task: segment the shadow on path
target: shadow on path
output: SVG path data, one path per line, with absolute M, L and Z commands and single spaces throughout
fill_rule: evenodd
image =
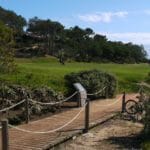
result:
M 131 135 L 133 136 L 129 136 L 123 137 L 124 136 L 120 137 L 111 137 L 105 141 L 112 143 L 110 144 L 114 144 L 119 146 L 117 147 L 120 149 L 128 149 L 126 150 L 130 149 L 128 150 L 133 149 L 141 149 L 141 145 L 142 139 L 139 135 Z

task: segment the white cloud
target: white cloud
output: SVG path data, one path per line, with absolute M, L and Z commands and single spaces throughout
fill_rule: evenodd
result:
M 119 11 L 117 12 L 100 12 L 89 14 L 82 15 L 78 15 L 78 18 L 83 21 L 88 22 L 96 23 L 101 22 L 108 23 L 112 21 L 112 19 L 117 18 L 123 18 L 127 16 L 128 14 L 128 12 L 126 11 Z

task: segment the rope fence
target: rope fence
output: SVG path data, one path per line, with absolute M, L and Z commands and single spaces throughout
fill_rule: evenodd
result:
M 30 102 L 35 103 L 42 105 L 53 105 L 60 104 L 69 100 L 77 94 L 78 92 L 77 91 L 70 96 L 61 101 L 57 102 L 44 103 L 32 100 L 33 99 L 28 99 Z M 25 102 L 26 100 L 25 99 L 11 106 L 0 110 L 0 112 L 4 112 L 14 108 L 19 105 Z
M 84 105 L 84 107 L 82 107 L 80 111 L 69 121 L 60 127 L 52 130 L 46 131 L 33 131 L 24 129 L 14 126 L 10 124 L 7 125 L 11 128 L 13 128 L 20 131 L 28 133 L 37 134 L 47 134 L 51 133 L 56 132 L 64 128 L 76 120 L 80 115 L 83 111 L 84 110 L 87 103 Z
M 136 98 L 137 94 L 132 95 L 134 96 L 129 96 L 128 99 L 132 99 Z
M 119 97 L 119 98 L 112 102 L 113 103 L 102 105 L 101 103 L 100 105 L 94 104 L 94 106 L 99 107 L 108 107 L 113 105 L 119 102 L 122 98 L 122 96 Z
M 60 104 L 69 100 L 75 96 L 75 95 L 79 93 L 77 91 L 75 92 L 70 96 L 66 98 L 63 100 L 56 102 L 51 102 L 47 103 L 39 102 L 31 99 L 27 99 L 34 104 L 47 105 L 55 105 Z M 16 104 L 13 105 L 9 107 L 5 108 L 1 110 L 0 111 L 0 112 L 4 112 L 14 108 L 15 107 L 25 102 L 26 100 L 25 99 L 21 101 Z M 87 93 L 87 96 L 90 96 L 97 95 L 104 91 L 107 87 L 105 87 L 99 91 L 95 93 Z
M 75 96 L 75 95 L 79 93 L 77 91 L 75 92 L 70 96 L 66 98 L 63 100 L 56 102 L 51 102 L 47 103 L 39 102 L 31 99 L 27 99 L 31 102 L 32 102 L 32 104 L 48 105 L 55 105 L 60 104 L 69 100 Z M 0 109 L 0 113 L 3 112 L 7 111 L 14 108 L 19 105 L 25 102 L 26 100 L 25 99 L 9 107 L 5 108 L 1 110 Z M 90 96 L 97 95 L 103 92 L 107 87 L 105 86 L 104 88 L 99 91 L 95 93 L 87 93 L 87 96 Z M 121 99 L 119 97 L 119 99 L 112 103 L 112 105 L 116 103 Z M 128 98 L 131 99 L 135 98 L 136 95 L 133 96 Z M 139 94 L 142 88 L 140 87 L 138 92 Z M 99 105 L 102 106 L 107 106 L 105 105 Z M 111 105 L 110 103 L 109 105 Z
M 69 100 L 75 96 L 78 92 L 77 91 L 75 92 L 70 96 L 66 98 L 65 99 L 58 102 L 54 102 L 46 103 L 40 102 L 30 99 L 28 100 L 31 101 L 33 103 L 39 104 L 42 105 L 55 105 L 60 104 Z
M 8 121 L 1 121 L 2 123 L 2 127 L 0 126 L 0 130 L 2 128 L 3 136 L 2 137 L 2 145 L 5 147 L 6 144 L 8 148 L 8 142 L 9 140 L 7 134 L 8 136 L 8 129 L 11 128 L 18 131 L 27 133 L 32 134 L 48 134 L 60 131 L 61 130 L 68 126 L 72 123 L 76 121 L 79 116 L 80 116 L 83 111 L 85 112 L 85 129 L 84 127 L 85 132 L 88 132 L 89 128 L 89 125 L 90 111 L 89 112 L 90 106 L 89 99 L 86 98 L 85 102 L 82 108 L 80 108 L 75 116 L 65 123 L 54 129 L 49 130 L 45 131 L 44 132 L 44 128 L 40 129 L 43 131 L 33 131 L 29 129 L 29 130 L 18 126 L 14 126 L 14 125 L 8 123 Z M 40 102 L 30 99 L 25 99 L 9 107 L 5 108 L 1 110 L 0 111 L 1 112 L 7 111 L 25 102 L 26 104 L 26 116 L 29 117 L 28 111 L 29 107 L 29 103 L 27 102 L 31 102 L 32 104 L 49 105 L 55 105 L 60 104 L 69 100 L 75 96 L 75 95 L 79 93 L 79 92 L 76 91 L 70 96 L 60 101 L 56 102 L 50 102 L 48 103 Z M 126 96 L 125 92 L 122 97 L 122 95 L 116 99 L 116 100 L 111 103 L 105 104 L 99 104 L 101 105 L 94 104 L 95 107 L 109 107 L 116 104 L 117 103 L 122 100 L 122 110 L 124 109 L 125 105 L 125 94 Z M 93 93 L 87 93 L 87 96 L 90 96 L 97 95 L 103 92 L 107 87 L 107 85 L 97 92 Z M 138 95 L 136 94 L 131 97 L 127 97 L 129 98 L 134 98 Z M 140 93 L 141 89 L 141 87 L 139 90 Z M 124 112 L 123 110 L 122 112 Z
M 19 105 L 25 102 L 27 100 L 23 100 L 9 107 L 5 108 L 1 110 L 0 111 L 0 112 L 4 112 L 14 108 Z
M 52 102 L 46 103 L 40 102 L 30 99 L 28 100 L 34 104 L 47 105 L 55 105 L 60 104 L 69 100 L 77 94 L 78 92 L 77 91 L 75 92 L 70 96 L 66 98 L 63 100 L 56 102 Z M 1 112 L 7 111 L 14 108 L 15 107 L 25 102 L 26 100 L 25 99 L 21 101 L 16 104 L 13 105 L 9 107 L 5 108 L 1 110 L 0 111 Z M 104 88 L 97 92 L 93 93 L 87 93 L 87 96 L 90 96 L 97 95 L 103 92 L 107 87 L 105 86 Z M 142 92 L 140 91 L 144 89 L 141 87 L 140 86 L 138 93 Z M 131 98 L 131 99 L 135 96 L 129 98 Z
M 104 87 L 104 88 L 97 92 L 93 93 L 87 93 L 88 96 L 92 96 L 97 95 L 103 92 L 107 87 Z

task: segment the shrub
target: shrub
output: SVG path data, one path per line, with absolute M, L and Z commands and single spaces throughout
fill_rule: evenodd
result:
M 43 87 L 41 88 L 37 88 L 32 90 L 32 94 L 31 95 L 32 99 L 40 102 L 46 103 L 53 102 L 57 102 L 62 100 L 63 99 L 63 95 L 60 93 L 55 92 L 54 90 L 48 87 Z M 42 106 L 38 104 L 36 104 L 31 107 L 32 108 L 31 110 L 31 114 L 36 114 L 41 115 L 43 113 L 50 112 L 54 112 L 58 109 L 60 109 L 60 104 L 51 106 L 51 105 Z
M 15 66 L 16 67 L 14 63 L 14 56 L 13 58 L 14 52 L 12 48 L 14 44 L 13 37 L 13 32 L 10 28 L 6 26 L 1 22 L 0 23 L 0 72 L 5 73 L 9 73 L 15 70 Z
M 1 84 L 0 87 L 0 109 L 2 109 L 13 105 L 24 99 L 30 98 L 29 97 L 35 101 L 44 102 L 42 103 L 56 102 L 60 101 L 63 99 L 63 95 L 60 93 L 55 92 L 55 91 L 48 87 L 44 87 L 33 89 L 31 89 L 16 85 L 11 85 Z M 41 115 L 49 112 L 53 112 L 52 113 L 58 110 L 60 110 L 60 104 L 54 105 L 53 106 L 47 105 L 42 105 L 44 106 L 34 103 L 30 103 L 29 108 L 30 116 L 33 115 Z M 8 119 L 14 124 L 17 124 L 24 120 L 25 118 L 25 105 L 24 103 L 10 110 L 15 111 L 19 113 L 14 113 L 11 118 Z
M 54 90 L 48 87 L 42 87 L 40 88 L 32 89 L 32 98 L 38 100 L 36 101 L 45 102 L 47 103 L 48 102 L 54 102 L 59 101 L 63 99 L 63 95 L 60 93 L 55 92 Z
M 15 125 L 17 125 L 21 123 L 21 119 L 17 116 L 12 117 L 14 118 L 8 118 L 10 124 Z
M 84 71 L 77 73 L 72 73 L 68 75 L 65 76 L 66 84 L 70 92 L 72 88 L 73 90 L 73 83 L 77 83 L 78 82 L 82 84 L 85 88 L 87 91 L 87 93 L 95 93 L 99 91 L 105 87 L 106 87 L 104 91 L 99 94 L 96 95 L 91 97 L 91 98 L 108 97 L 110 98 L 114 96 L 116 92 L 117 83 L 116 78 L 112 75 L 108 74 L 108 73 L 96 70 L 92 70 L 88 71 Z

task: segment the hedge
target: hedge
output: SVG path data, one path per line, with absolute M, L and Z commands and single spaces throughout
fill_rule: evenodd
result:
M 34 89 L 32 89 L 25 87 L 17 85 L 12 85 L 0 84 L 0 110 L 7 107 L 11 106 L 25 99 L 29 98 L 35 101 L 46 103 L 52 102 L 56 102 L 60 101 L 64 98 L 62 94 L 60 93 L 55 92 L 54 90 L 48 87 L 42 87 Z M 60 108 L 60 104 L 59 104 L 52 106 L 46 105 L 42 106 L 38 104 L 34 104 L 30 103 L 29 107 L 30 117 L 32 117 L 36 115 L 41 115 L 46 113 L 51 112 L 59 111 L 61 107 Z M 20 105 L 12 109 L 11 108 L 11 112 L 20 112 L 18 113 L 12 113 L 15 115 L 11 115 L 11 117 L 8 116 L 8 118 L 10 122 L 15 124 L 20 123 L 20 122 L 25 120 L 25 105 L 24 103 Z
M 96 70 L 91 70 L 87 71 L 83 71 L 76 73 L 72 73 L 65 76 L 66 85 L 68 88 L 70 93 L 72 91 L 73 87 L 73 83 L 77 83 L 78 82 L 82 84 L 83 86 L 87 91 L 87 93 L 95 93 L 99 91 L 105 87 L 106 87 L 103 92 L 100 93 L 91 97 L 92 98 L 96 98 L 105 97 L 111 98 L 115 96 L 117 87 L 117 82 L 116 78 L 112 75 L 108 73 L 102 71 Z

